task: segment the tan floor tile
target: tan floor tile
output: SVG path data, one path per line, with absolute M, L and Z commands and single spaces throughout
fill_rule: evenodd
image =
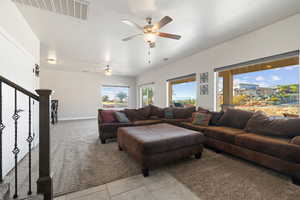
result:
M 101 186 L 94 187 L 84 190 L 69 194 L 68 194 L 64 197 L 66 197 L 66 200 L 78 198 L 84 196 L 97 192 L 105 191 L 105 190 L 107 191 L 106 185 L 99 185 Z
M 129 191 L 135 189 L 139 187 L 142 187 L 144 184 L 143 179 L 145 178 L 141 175 L 136 175 L 138 176 L 135 176 L 123 179 L 109 183 L 107 185 L 108 190 L 111 196 L 112 196 Z
M 119 195 L 113 196 L 111 200 L 156 200 L 150 192 L 144 187 L 139 187 L 139 188 L 123 193 Z
M 181 183 L 177 182 L 179 183 L 174 183 L 171 185 L 164 187 L 161 188 L 152 192 L 152 193 L 156 200 L 200 200 L 197 196 L 184 186 Z

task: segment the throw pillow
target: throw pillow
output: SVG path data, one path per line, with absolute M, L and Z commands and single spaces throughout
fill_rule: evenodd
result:
M 212 115 L 208 113 L 196 112 L 194 114 L 193 112 L 193 117 L 192 124 L 199 125 L 207 126 L 209 125 L 209 121 L 211 120 Z
M 115 116 L 117 120 L 121 123 L 129 123 L 130 122 L 128 118 L 127 117 L 124 112 L 115 112 Z
M 244 129 L 248 132 L 259 134 L 268 135 L 273 136 L 288 137 L 300 136 L 300 131 L 299 133 L 300 127 L 300 119 L 278 119 L 269 117 L 264 114 L 264 113 L 260 112 L 256 112 L 251 118 L 248 122 L 246 128 Z
M 235 109 L 229 109 L 229 107 L 225 113 L 224 113 L 220 119 L 217 124 L 219 126 L 224 126 L 241 129 L 244 129 L 248 121 L 252 116 L 255 113 L 248 111 L 241 110 Z
M 101 116 L 103 123 L 112 123 L 117 121 L 114 114 L 116 112 L 113 110 L 102 110 L 101 112 Z
M 174 119 L 174 117 L 173 110 L 170 108 L 166 109 L 165 109 L 164 113 L 164 117 L 167 119 Z
M 206 109 L 201 107 L 198 107 L 197 112 L 208 113 L 210 111 Z
M 223 111 L 219 112 L 209 112 L 212 116 L 210 121 L 209 124 L 215 126 L 217 125 L 219 120 L 220 120 L 224 113 Z

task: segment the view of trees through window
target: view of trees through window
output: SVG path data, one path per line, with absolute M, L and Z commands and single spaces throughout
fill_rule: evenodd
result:
M 182 107 L 192 106 L 196 105 L 196 100 L 197 86 L 196 81 L 190 81 L 188 82 L 179 83 L 175 84 L 172 84 L 171 87 L 172 95 L 171 93 L 172 102 L 175 106 L 179 107 L 184 106 Z
M 233 76 L 233 97 L 232 101 L 236 108 L 240 109 L 256 111 L 259 110 L 263 111 L 269 115 L 274 116 L 281 116 L 284 114 L 290 114 L 299 115 L 299 65 L 290 66 L 259 71 L 251 72 L 247 73 L 237 74 Z M 219 82 L 219 90 L 218 94 L 219 104 L 222 104 L 222 78 Z
M 140 93 L 141 91 L 141 106 L 144 107 L 150 104 L 153 104 L 154 98 L 154 91 L 152 87 L 142 87 Z
M 127 87 L 108 86 L 103 86 L 102 89 L 102 104 L 103 108 L 124 108 L 128 107 L 128 100 L 129 88 Z

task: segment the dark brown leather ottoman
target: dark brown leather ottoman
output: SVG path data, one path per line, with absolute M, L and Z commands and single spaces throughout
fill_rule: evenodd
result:
M 203 150 L 203 143 L 205 139 L 203 134 L 199 132 L 186 129 L 168 124 L 163 123 L 153 125 L 133 127 L 122 127 L 118 129 L 118 142 L 120 150 L 124 150 L 129 153 L 132 157 L 140 163 L 142 167 L 142 172 L 145 177 L 149 175 L 149 169 L 168 162 L 193 155 L 198 159 L 200 158 Z

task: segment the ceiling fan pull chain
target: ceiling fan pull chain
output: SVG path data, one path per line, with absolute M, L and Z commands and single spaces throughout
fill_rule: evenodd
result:
M 149 45 L 148 52 L 148 64 L 151 64 L 151 49 Z

